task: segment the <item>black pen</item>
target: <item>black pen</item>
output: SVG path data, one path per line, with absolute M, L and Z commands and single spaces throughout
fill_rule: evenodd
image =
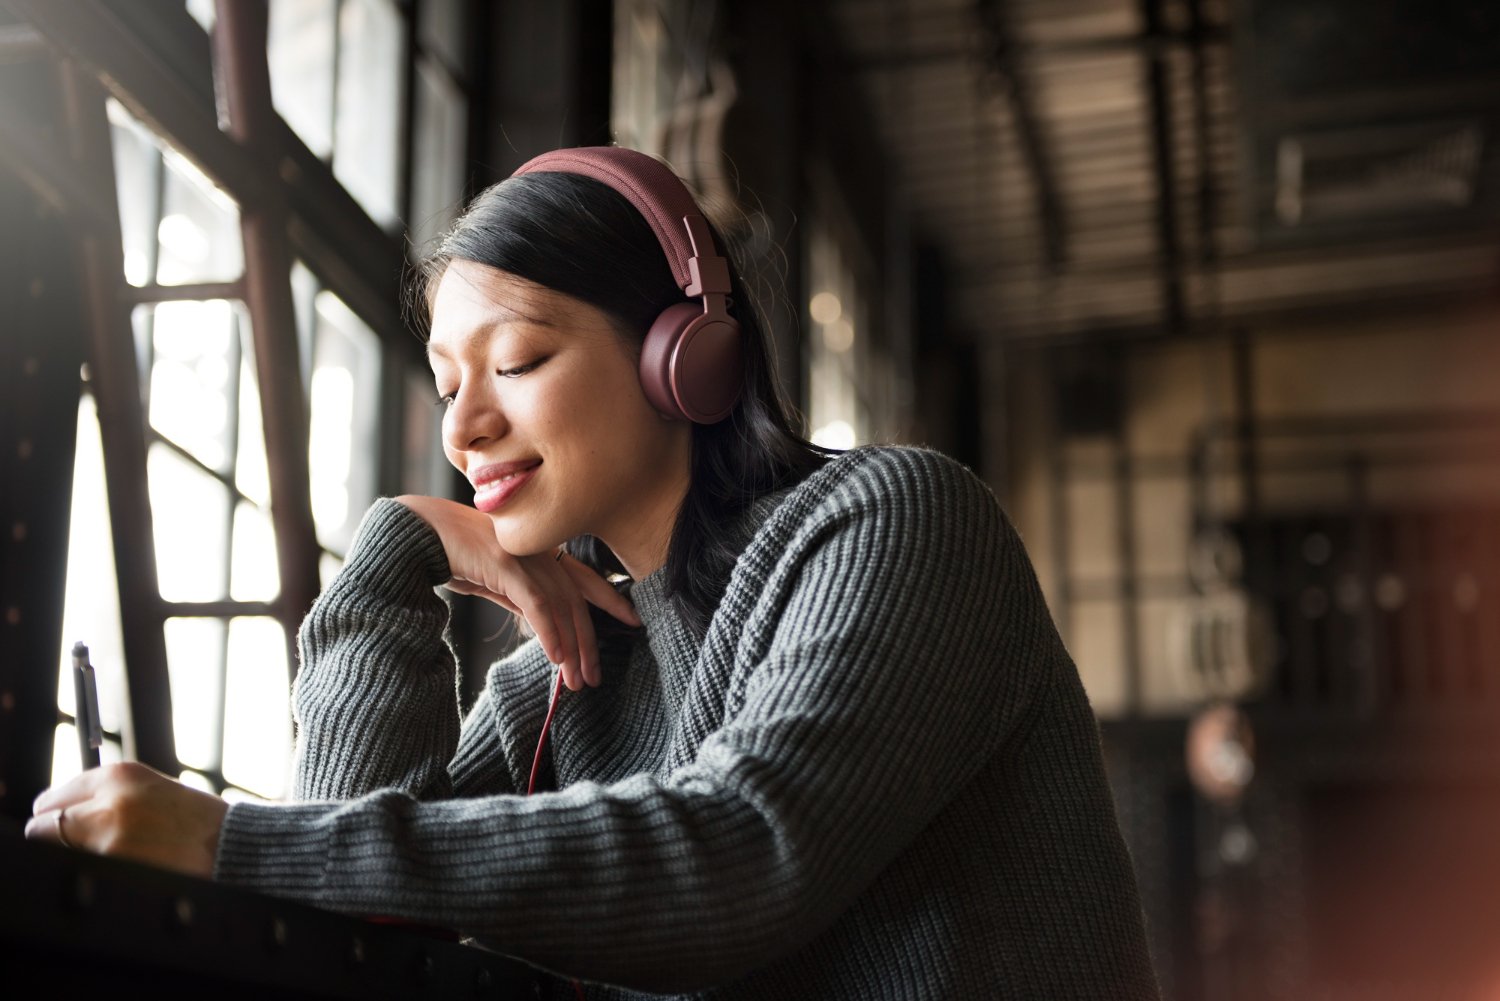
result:
M 94 670 L 89 661 L 88 648 L 83 642 L 76 642 L 72 650 L 75 699 L 75 723 L 78 737 L 81 763 L 84 770 L 100 766 L 100 747 L 102 743 L 102 730 L 99 717 L 98 697 Z

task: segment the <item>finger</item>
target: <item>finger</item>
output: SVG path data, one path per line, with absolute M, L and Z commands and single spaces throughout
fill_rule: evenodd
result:
M 64 811 L 58 810 L 48 810 L 36 814 L 27 821 L 24 830 L 24 836 L 28 839 L 63 843 L 62 820 Z
M 112 772 L 106 768 L 93 768 L 84 770 L 61 785 L 44 790 L 33 802 L 33 814 L 38 815 L 66 808 L 92 798 L 99 787 Z
M 565 684 L 572 690 L 578 691 L 586 684 L 597 684 L 598 675 L 596 646 L 592 624 L 588 617 L 586 604 L 570 574 L 563 570 L 556 560 L 543 560 L 537 569 L 545 578 L 550 592 L 556 596 L 555 608 L 562 632 L 569 649 L 569 655 L 563 664 Z
M 449 590 L 460 594 L 479 597 L 489 601 L 515 614 L 521 614 L 519 607 L 506 596 L 489 589 L 483 585 L 457 579 L 452 579 L 445 585 Z
M 91 803 L 85 802 L 61 808 L 46 811 L 32 817 L 25 826 L 24 833 L 27 838 L 58 843 L 70 848 L 94 851 L 90 844 L 90 818 L 95 809 Z
M 568 575 L 585 599 L 621 621 L 634 626 L 642 625 L 641 619 L 627 597 L 619 593 L 609 582 L 590 567 L 568 554 L 558 563 Z
M 528 580 L 524 585 L 510 589 L 507 596 L 520 607 L 520 612 L 532 629 L 548 658 L 553 664 L 561 664 L 565 659 L 565 651 L 553 613 L 551 597 L 535 580 Z
M 578 603 L 575 589 L 571 581 L 554 567 L 548 573 L 547 585 L 552 596 L 551 606 L 558 631 L 564 647 L 564 655 L 559 664 L 564 676 L 564 681 L 570 690 L 577 691 L 583 689 L 585 682 L 582 659 L 583 651 L 577 626 L 574 606 Z
M 602 676 L 598 653 L 597 640 L 586 602 L 580 597 L 572 602 L 574 627 L 579 649 L 579 664 L 583 679 L 590 686 L 597 687 L 601 682 Z

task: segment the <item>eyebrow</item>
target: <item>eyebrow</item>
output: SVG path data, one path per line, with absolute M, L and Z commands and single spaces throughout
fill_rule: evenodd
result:
M 495 306 L 487 320 L 473 331 L 471 337 L 482 332 L 494 332 L 506 325 L 519 321 L 530 325 L 551 328 L 557 326 L 551 320 L 523 313 L 507 307 Z M 429 339 L 426 343 L 426 354 L 429 358 L 433 356 L 448 358 L 449 352 Z

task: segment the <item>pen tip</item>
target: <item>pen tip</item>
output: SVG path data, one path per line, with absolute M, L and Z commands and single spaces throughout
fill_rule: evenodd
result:
M 75 643 L 72 649 L 73 656 L 77 656 L 86 655 L 88 651 L 87 645 L 80 641 Z

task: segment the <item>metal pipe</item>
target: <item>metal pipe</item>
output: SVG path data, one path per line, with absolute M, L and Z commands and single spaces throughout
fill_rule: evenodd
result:
M 91 388 L 98 408 L 119 596 L 122 636 L 132 727 L 135 759 L 170 774 L 177 774 L 172 703 L 155 557 L 154 528 L 146 478 L 145 416 L 141 402 L 140 381 L 129 314 L 117 295 L 124 271 L 104 93 L 95 82 L 70 65 L 64 72 L 64 99 L 74 167 L 95 172 L 92 185 L 111 211 L 95 222 L 102 228 L 82 237 L 80 255 L 86 290 Z
M 289 674 L 296 675 L 295 627 L 319 593 L 319 551 L 311 509 L 308 462 L 309 408 L 301 383 L 295 311 L 290 283 L 291 262 L 287 238 L 287 207 L 279 188 L 268 186 L 261 200 L 241 203 L 241 229 L 245 259 L 244 300 L 251 319 L 262 416 L 281 589 L 276 604 L 287 633 Z M 268 12 L 264 5 L 218 0 L 213 46 L 229 137 L 242 148 L 254 149 L 271 138 L 280 120 L 273 108 L 266 54 Z
M 1153 51 L 1147 56 L 1146 81 L 1150 104 L 1150 129 L 1157 181 L 1157 238 L 1160 255 L 1161 311 L 1165 327 L 1172 332 L 1181 332 L 1187 325 L 1180 269 L 1180 250 L 1177 229 L 1177 189 L 1172 132 L 1172 112 L 1167 63 L 1161 51 Z M 1147 37 L 1156 37 L 1163 31 L 1161 0 L 1139 0 Z

